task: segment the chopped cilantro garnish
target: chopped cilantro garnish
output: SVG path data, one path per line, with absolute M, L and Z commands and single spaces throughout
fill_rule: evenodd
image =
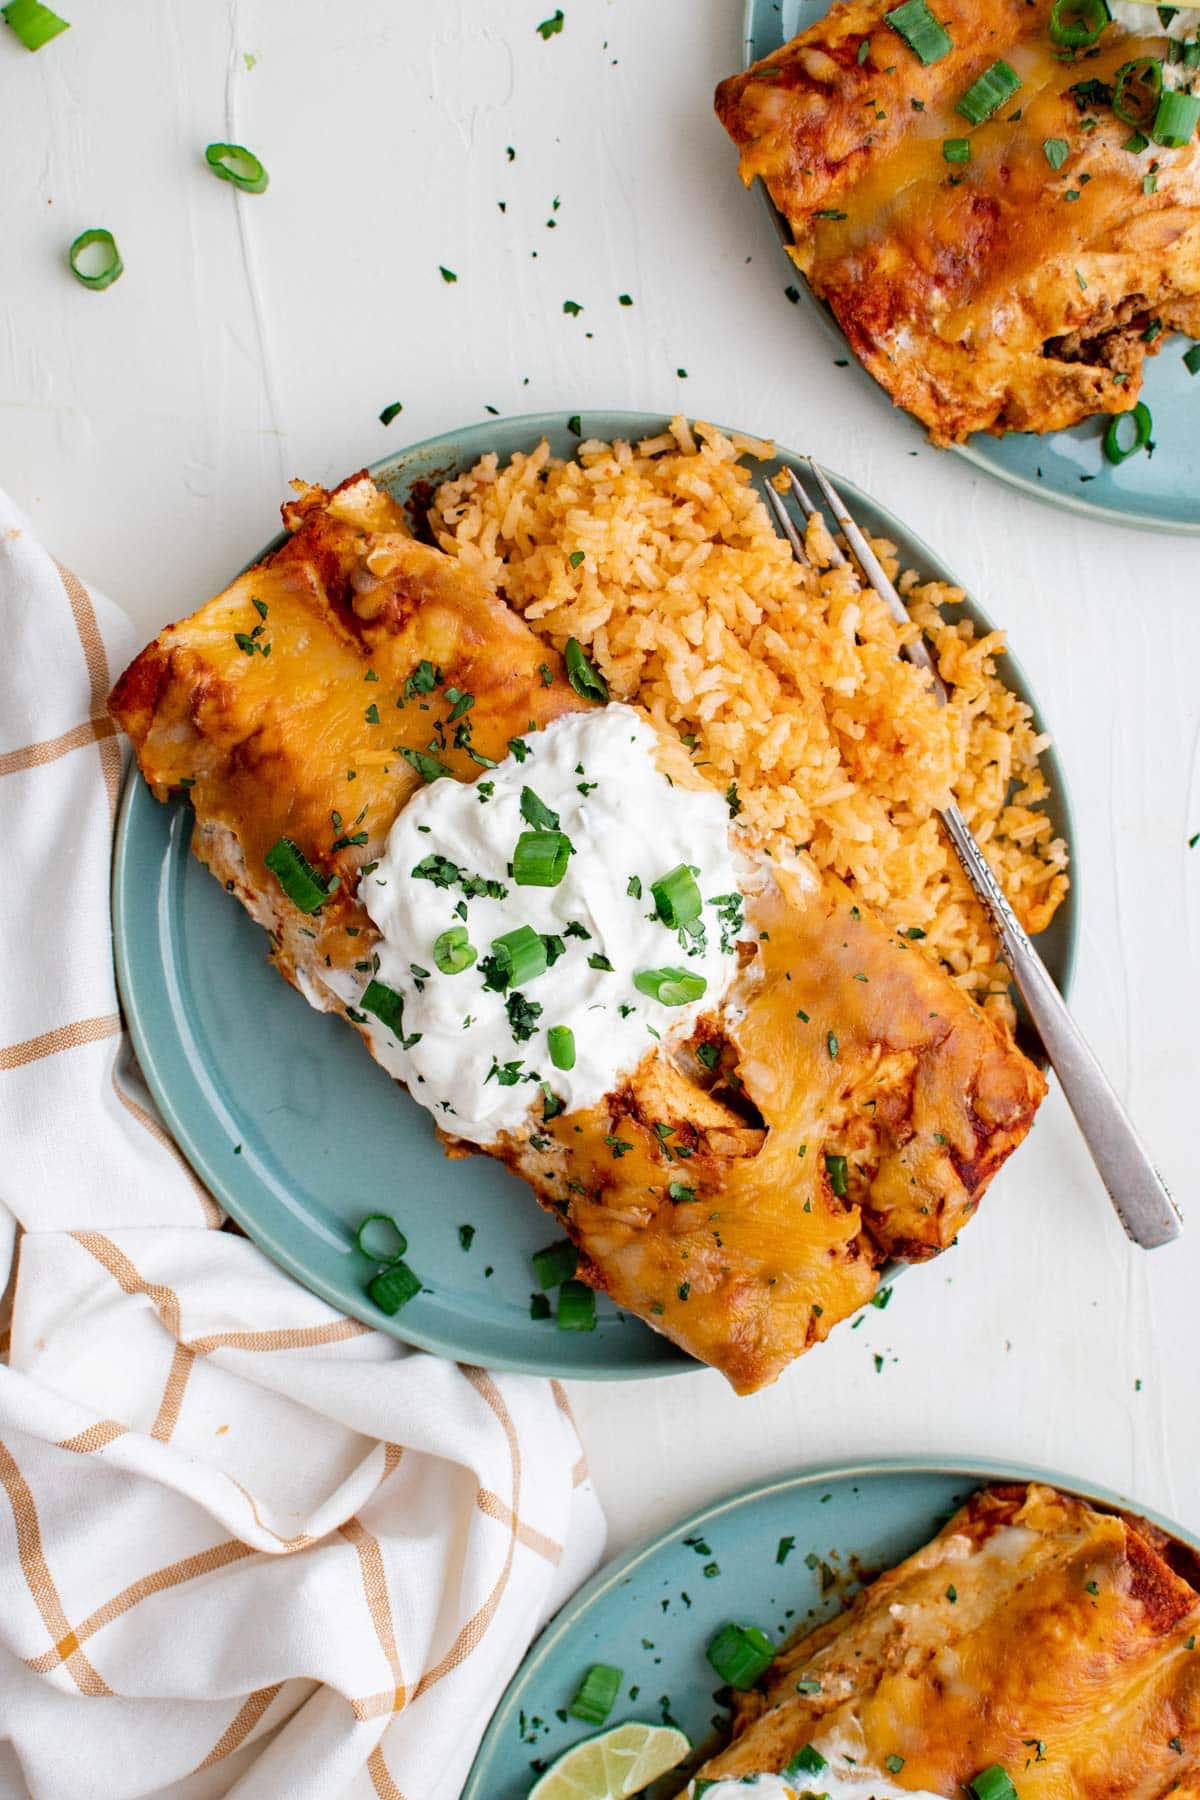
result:
M 521 793 L 520 806 L 521 815 L 535 831 L 557 832 L 559 825 L 559 815 L 546 805 L 530 787 L 524 786 Z
M 412 766 L 425 782 L 430 783 L 450 774 L 450 769 L 438 759 L 424 752 L 405 746 L 398 746 L 398 753 Z M 377 710 L 372 708 L 367 711 Z
M 537 1021 L 543 1010 L 540 1004 L 528 1001 L 520 990 L 510 993 L 506 1002 L 506 1009 L 511 1031 L 515 1041 L 526 1042 L 532 1037 L 537 1027 Z

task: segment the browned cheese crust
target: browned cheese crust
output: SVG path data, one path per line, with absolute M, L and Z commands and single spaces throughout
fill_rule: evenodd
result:
M 491 1150 L 523 1175 L 581 1249 L 583 1277 L 724 1373 L 740 1392 L 760 1387 L 874 1293 L 884 1258 L 924 1259 L 951 1243 L 1002 1162 L 1026 1133 L 1046 1087 L 1038 1071 L 920 947 L 894 937 L 840 885 L 796 870 L 765 880 L 747 905 L 756 932 L 735 990 L 737 1020 L 722 1027 L 714 1015 L 675 1057 L 657 1048 L 600 1107 L 541 1120 Z M 401 750 L 427 751 L 452 687 L 474 695 L 467 746 L 448 728 L 437 754 L 458 780 L 479 775 L 469 748 L 500 760 L 510 739 L 583 705 L 564 678 L 559 657 L 468 570 L 410 537 L 397 506 L 360 475 L 332 494 L 308 488 L 284 512 L 288 543 L 187 619 L 165 629 L 120 678 L 110 703 L 158 797 L 186 787 L 195 811 L 194 850 L 271 934 L 273 961 L 314 1005 L 347 1014 L 326 977 L 369 967 L 376 932 L 356 896 L 359 869 L 381 855 L 391 823 L 420 780 Z M 288 902 L 263 858 L 284 834 L 337 889 L 315 915 Z M 436 691 L 414 693 L 410 679 L 424 661 L 441 674 Z
M 1022 1800 L 1164 1800 L 1168 1794 L 1194 1794 L 1200 1782 L 1200 1597 L 1173 1565 L 1169 1544 L 1143 1521 L 1098 1509 L 1042 1485 L 998 1485 L 978 1491 L 928 1544 L 863 1589 L 844 1613 L 810 1633 L 774 1662 L 762 1691 L 741 1698 L 733 1744 L 699 1771 L 705 1777 L 779 1771 L 803 1744 L 839 1744 L 878 1771 L 889 1756 L 904 1759 L 897 1785 L 958 1797 L 970 1777 L 998 1762 L 1014 1779 Z
M 793 259 L 837 318 L 856 355 L 898 403 L 916 415 L 938 443 L 960 442 L 973 431 L 1054 431 L 1137 403 L 1145 355 L 1157 353 L 1170 330 L 1200 331 L 1200 144 L 1129 152 L 1130 129 L 1107 105 L 1070 92 L 1080 82 L 1110 83 L 1126 60 L 1165 53 L 1165 38 L 1133 37 L 1112 23 L 1094 53 L 1064 61 L 1047 34 L 1050 0 L 935 0 L 933 10 L 953 38 L 953 50 L 927 68 L 884 20 L 893 0 L 839 0 L 826 16 L 783 48 L 717 89 L 717 113 L 738 147 L 743 180 L 761 176 L 794 235 Z M 1023 81 L 1013 100 L 975 130 L 954 109 L 969 85 L 1000 57 Z M 946 163 L 943 140 L 970 136 L 970 162 Z M 1053 139 L 1068 145 L 1061 167 L 1052 167 L 1043 146 Z

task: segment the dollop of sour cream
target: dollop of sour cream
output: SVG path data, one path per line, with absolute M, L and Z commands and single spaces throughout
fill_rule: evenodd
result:
M 806 1800 L 809 1795 L 828 1796 L 828 1800 L 944 1800 L 928 1791 L 899 1788 L 886 1777 L 861 1768 L 850 1771 L 841 1771 L 827 1766 L 818 1773 L 784 1777 L 777 1774 L 761 1773 L 719 1780 L 703 1787 L 703 1800 Z M 689 1796 L 695 1795 L 696 1783 L 691 1783 L 687 1791 Z
M 594 1105 L 656 1045 L 691 1029 L 698 1015 L 719 1006 L 736 972 L 741 905 L 725 800 L 716 792 L 673 785 L 657 764 L 658 734 L 632 707 L 614 704 L 566 716 L 514 743 L 514 753 L 472 784 L 442 778 L 419 790 L 395 819 L 381 861 L 360 881 L 359 896 L 380 933 L 374 979 L 403 998 L 403 1015 L 391 1028 L 367 1012 L 366 1025 L 376 1057 L 451 1134 L 481 1145 L 524 1126 L 545 1084 L 567 1110 Z M 572 848 L 557 886 L 518 885 L 511 872 L 518 839 L 538 827 L 562 832 Z M 487 983 L 495 941 L 524 926 L 546 940 L 550 959 L 544 971 L 505 990 Z M 702 932 L 681 933 L 658 918 L 650 885 L 684 864 L 703 898 Z M 668 1005 L 637 987 L 635 977 L 668 967 L 702 979 L 703 992 L 682 1004 Z M 474 961 L 452 973 L 439 966 L 450 930 L 475 951 Z M 557 1026 L 573 1034 L 574 1067 L 555 1067 L 548 1032 Z
M 1164 36 L 1170 39 L 1184 41 L 1200 37 L 1200 11 L 1194 7 L 1175 8 L 1165 25 L 1153 0 L 1108 0 L 1111 17 L 1131 34 L 1144 37 Z M 1187 67 L 1182 61 L 1172 63 L 1164 58 L 1162 72 L 1163 88 L 1195 92 L 1200 91 L 1200 70 Z

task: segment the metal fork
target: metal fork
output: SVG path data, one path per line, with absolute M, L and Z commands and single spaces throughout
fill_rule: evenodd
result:
M 1020 996 L 1045 1049 L 1126 1235 L 1143 1248 L 1155 1248 L 1179 1236 L 1181 1216 L 1119 1099 L 1070 1014 L 1030 938 L 1018 920 L 956 802 L 938 814 L 976 894 L 985 907 Z M 824 471 L 808 456 L 807 464 L 868 585 L 885 603 L 899 623 L 910 624 L 908 610 Z M 768 484 L 767 497 L 798 561 L 809 563 L 803 540 L 777 491 Z M 916 639 L 900 653 L 930 674 L 939 705 L 948 697 L 923 636 Z M 820 512 L 793 470 L 788 471 L 791 489 L 809 517 Z M 851 566 L 835 541 L 833 559 L 836 566 Z

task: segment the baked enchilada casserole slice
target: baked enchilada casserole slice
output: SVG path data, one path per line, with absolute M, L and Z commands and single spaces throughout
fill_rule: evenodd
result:
M 284 511 L 285 545 L 148 647 L 122 676 L 109 702 L 156 797 L 186 792 L 194 811 L 193 850 L 269 933 L 271 960 L 315 1007 L 342 1015 L 431 1115 L 451 1155 L 486 1150 L 520 1173 L 578 1248 L 579 1276 L 725 1374 L 739 1392 L 759 1388 L 873 1294 L 886 1258 L 925 1259 L 952 1243 L 1000 1165 L 1026 1134 L 1046 1086 L 1000 1022 L 983 1012 L 919 945 L 895 934 L 804 857 L 742 852 L 725 803 L 675 740 L 633 705 L 600 704 L 602 683 L 571 640 L 565 662 L 468 569 L 410 536 L 398 506 L 363 474 L 333 492 L 305 487 Z
M 1128 25 L 1110 19 L 1104 0 L 1017 0 L 839 0 L 819 23 L 717 90 L 717 113 L 739 149 L 743 181 L 761 177 L 793 234 L 792 256 L 817 296 L 829 305 L 857 357 L 899 404 L 918 416 L 938 444 L 963 441 L 973 431 L 1051 431 L 1137 403 L 1145 356 L 1157 353 L 1172 330 L 1200 334 L 1200 102 L 1189 93 L 1200 69 L 1200 53 L 1178 37 L 1200 29 L 1200 12 L 1170 12 L 1170 40 L 1153 6 L 1120 6 Z
M 996 1486 L 979 1490 L 928 1544 L 860 1592 L 844 1613 L 809 1634 L 774 1661 L 762 1689 L 742 1696 L 733 1744 L 701 1769 L 695 1788 L 710 1780 L 709 1800 L 731 1800 L 738 1790 L 721 1784 L 752 1773 L 788 1776 L 796 1793 L 957 1795 L 977 1791 L 1029 1800 L 1152 1800 L 1200 1792 L 1200 1598 L 1192 1585 L 1196 1560 L 1145 1521 L 1100 1510 L 1041 1484 Z M 789 1790 L 768 1784 L 771 1797 Z

